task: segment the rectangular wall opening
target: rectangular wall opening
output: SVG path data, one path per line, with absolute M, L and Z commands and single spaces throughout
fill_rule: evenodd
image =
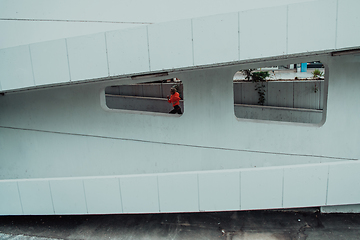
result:
M 138 84 L 124 85 L 110 86 L 105 88 L 105 94 L 106 104 L 108 108 L 113 109 L 137 111 L 143 112 L 164 113 L 168 113 L 174 109 L 173 104 L 168 102 L 167 96 L 171 97 L 171 88 L 174 88 L 179 95 L 180 99 L 179 104 L 182 112 L 184 112 L 183 93 L 183 86 L 182 81 L 176 78 L 153 82 L 143 83 Z M 179 115 L 177 112 L 175 115 Z
M 321 62 L 317 61 L 315 62 L 301 63 L 278 66 L 271 66 L 263 68 L 251 69 L 243 69 L 237 72 L 234 76 L 233 86 L 234 92 L 234 111 L 237 118 L 266 120 L 275 121 L 292 122 L 318 124 L 322 122 L 324 107 L 324 98 L 327 94 L 325 92 L 325 68 Z

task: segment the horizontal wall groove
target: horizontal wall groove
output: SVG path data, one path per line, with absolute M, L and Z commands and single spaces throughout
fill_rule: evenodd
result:
M 116 137 L 112 137 L 97 135 L 64 132 L 52 131 L 34 129 L 18 128 L 16 127 L 0 126 L 0 128 L 14 130 L 29 131 L 47 133 L 59 134 L 64 135 L 68 135 L 86 137 L 108 139 L 137 142 L 156 144 L 187 147 L 205 149 L 211 149 L 229 151 L 244 152 L 264 154 L 280 155 L 285 156 L 313 157 L 318 158 L 328 159 L 347 160 L 354 160 L 352 161 L 359 160 L 356 158 L 349 158 L 330 156 L 321 155 L 305 154 L 288 153 L 267 151 L 253 150 L 239 149 L 209 146 L 193 145 L 189 144 L 175 143 L 155 141 L 136 139 Z

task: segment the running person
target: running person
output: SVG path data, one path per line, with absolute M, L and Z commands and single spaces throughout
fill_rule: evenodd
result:
M 169 112 L 171 114 L 176 114 L 174 113 L 182 114 L 181 108 L 179 104 L 180 99 L 179 94 L 176 90 L 175 88 L 171 88 L 170 91 L 171 95 L 170 98 L 168 94 L 167 98 L 169 103 L 173 103 L 172 104 L 174 108 L 174 109 Z

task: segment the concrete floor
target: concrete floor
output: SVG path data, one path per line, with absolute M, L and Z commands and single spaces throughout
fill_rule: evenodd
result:
M 12 216 L 0 217 L 0 240 L 29 240 L 58 239 L 141 239 L 171 239 L 176 240 L 195 239 L 199 240 L 206 239 L 222 239 L 226 240 L 249 239 L 334 239 L 360 239 L 360 214 L 322 214 L 316 209 L 309 209 L 305 211 L 242 211 L 207 213 L 183 213 L 161 214 L 143 214 L 75 216 Z

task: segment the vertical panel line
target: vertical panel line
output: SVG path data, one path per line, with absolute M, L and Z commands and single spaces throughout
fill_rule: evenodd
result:
M 319 97 L 317 99 L 317 104 L 316 104 L 319 110 L 320 108 L 321 110 L 321 104 L 322 90 L 321 91 L 322 87 L 321 81 L 319 81 L 318 85 L 319 83 Z
M 241 192 L 242 191 L 241 182 L 242 179 L 241 178 L 242 174 L 241 173 L 243 172 L 239 171 L 239 189 L 240 187 L 239 192 L 239 209 L 241 210 L 242 205 L 242 201 L 241 196 L 242 195 Z
M 24 211 L 22 201 L 19 187 L 18 182 L 17 180 L 16 185 L 17 183 L 17 188 L 20 202 L 21 210 L 22 210 L 22 214 L 24 215 Z
M 89 213 L 88 208 L 87 200 L 85 188 L 84 180 L 82 180 L 83 189 L 85 204 L 86 208 L 86 212 Z
M 48 181 L 48 182 L 50 193 L 51 200 L 54 214 L 55 214 L 55 208 L 53 198 L 53 194 L 52 193 L 50 181 Z
M 286 54 L 288 54 L 288 41 L 289 25 L 289 5 L 287 5 L 286 10 Z
M 124 214 L 123 201 L 121 187 L 121 182 L 120 178 L 118 178 L 119 190 L 120 197 L 121 209 Z
M 29 44 L 29 50 L 30 58 L 32 73 L 34 86 L 36 86 L 36 84 L 34 72 L 33 61 L 31 52 L 31 48 Z
M 328 170 L 327 179 L 327 183 L 326 194 L 325 205 L 328 205 L 328 195 L 329 183 L 329 179 L 330 165 L 328 165 Z
M 281 205 L 283 209 L 284 205 L 284 169 L 283 167 L 282 176 L 283 174 L 282 179 L 282 204 Z
M 193 19 L 191 19 L 191 31 L 192 45 L 192 53 L 193 67 L 195 64 L 194 49 L 194 40 L 193 25 Z
M 156 176 L 157 182 L 157 188 L 158 198 L 158 202 L 159 212 L 161 212 L 161 208 L 159 207 L 161 207 L 160 200 L 160 195 L 159 180 L 159 176 L 158 175 Z
M 238 60 L 240 60 L 240 12 L 238 12 Z
M 337 45 L 338 33 L 338 12 L 339 4 L 339 0 L 337 0 L 336 3 L 336 15 L 335 30 L 335 49 L 337 49 Z
M 71 78 L 71 71 L 70 66 L 69 53 L 68 48 L 67 39 L 65 39 L 66 50 L 67 56 L 68 69 L 69 73 L 69 81 L 71 82 L 72 81 Z
M 197 183 L 198 197 L 198 209 L 200 212 L 200 194 L 199 179 L 199 174 L 197 174 Z
M 292 103 L 292 108 L 295 108 L 295 95 L 294 97 L 295 93 L 295 84 L 292 80 L 292 86 L 293 90 L 292 91 L 292 98 L 293 96 Z
M 149 33 L 148 26 L 146 26 L 147 41 L 148 55 L 149 67 L 149 71 L 151 71 L 151 66 L 150 51 L 149 37 Z
M 105 44 L 106 52 L 107 64 L 108 72 L 108 76 L 110 76 L 110 72 L 109 61 L 108 52 L 107 39 L 106 32 L 104 33 L 105 39 Z

